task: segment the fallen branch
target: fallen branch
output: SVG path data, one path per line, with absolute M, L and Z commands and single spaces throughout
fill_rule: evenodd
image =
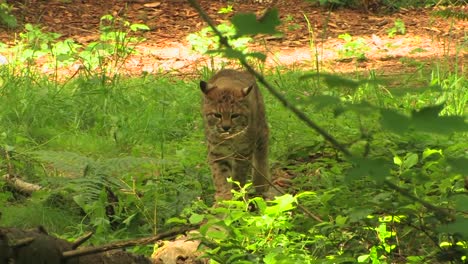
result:
M 30 195 L 35 192 L 42 189 L 43 187 L 38 185 L 26 182 L 15 176 L 9 175 L 11 174 L 7 174 L 3 176 L 3 178 L 8 184 L 17 191 L 25 194 Z
M 63 260 L 69 259 L 92 254 L 99 253 L 111 250 L 118 249 L 140 245 L 150 244 L 162 239 L 172 237 L 186 232 L 190 230 L 196 229 L 200 226 L 196 225 L 191 226 L 186 226 L 178 228 L 173 229 L 166 232 L 161 233 L 151 237 L 142 238 L 123 241 L 119 241 L 105 245 L 84 248 L 63 252 L 62 257 Z
M 77 248 L 82 244 L 88 240 L 94 233 L 93 232 L 89 232 L 80 237 L 75 240 L 72 244 L 72 249 L 76 249 Z

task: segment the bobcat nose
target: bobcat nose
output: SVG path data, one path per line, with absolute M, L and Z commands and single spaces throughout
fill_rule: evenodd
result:
M 231 127 L 232 126 L 227 125 L 223 125 L 222 128 L 225 132 L 229 131 Z

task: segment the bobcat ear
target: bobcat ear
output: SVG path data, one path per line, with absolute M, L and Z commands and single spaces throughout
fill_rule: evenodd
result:
M 212 85 L 209 84 L 205 81 L 200 81 L 200 84 L 199 85 L 203 93 L 206 94 L 213 88 Z
M 242 89 L 242 92 L 244 96 L 247 96 L 251 91 L 254 86 L 253 84 L 247 87 Z

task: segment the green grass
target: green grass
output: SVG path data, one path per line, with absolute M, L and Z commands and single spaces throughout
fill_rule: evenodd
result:
M 47 187 L 31 197 L 13 197 L 3 183 L 1 225 L 27 227 L 42 225 L 56 233 L 76 237 L 88 230 L 96 230 L 94 242 L 103 243 L 110 238 L 133 237 L 166 228 L 169 219 L 206 210 L 194 200 L 210 206 L 213 202 L 213 189 L 206 159 L 206 148 L 200 111 L 201 94 L 198 87 L 198 80 L 188 81 L 156 76 L 126 78 L 107 84 L 99 79 L 81 77 L 66 83 L 56 83 L 38 75 L 17 77 L 4 67 L 0 72 L 0 120 L 1 174 L 14 173 L 27 181 Z M 444 77 L 421 79 L 420 83 L 441 85 L 432 89 L 390 88 L 374 73 L 354 89 L 345 84 L 332 87 L 314 79 L 298 80 L 305 72 L 287 71 L 269 72 L 267 77 L 292 102 L 358 156 L 366 155 L 368 159 L 381 158 L 393 166 L 389 177 L 437 206 L 452 202 L 450 196 L 464 188 L 461 175 L 452 173 L 446 178 L 446 161 L 434 156 L 433 160 L 422 160 L 422 153 L 428 149 L 442 149 L 446 157 L 466 158 L 466 133 L 439 134 L 406 132 L 398 133 L 381 126 L 379 109 L 393 109 L 405 113 L 446 101 L 443 114 L 466 116 L 467 79 L 453 74 Z M 399 196 L 366 176 L 350 182 L 348 172 L 352 165 L 317 134 L 302 123 L 269 94 L 263 90 L 271 129 L 271 164 L 294 176 L 292 192 L 313 191 L 313 198 L 301 198 L 301 203 L 327 221 L 319 225 L 300 214 L 286 221 L 297 232 L 310 233 L 312 238 L 289 243 L 323 243 L 314 253 L 314 258 L 334 257 L 355 259 L 368 253 L 370 249 L 359 239 L 366 239 L 379 246 L 378 239 L 368 230 L 383 224 L 378 216 L 407 213 L 410 224 L 421 224 L 415 216 L 422 213 L 425 220 L 433 216 L 417 203 Z M 419 254 L 420 247 L 430 252 L 436 250 L 417 229 L 394 223 L 387 223 L 403 237 L 399 247 L 406 250 L 400 255 Z M 105 188 L 111 189 L 120 202 L 114 204 L 115 214 L 110 220 L 103 209 L 110 197 Z M 419 158 L 416 163 L 399 168 L 391 161 L 396 157 L 404 160 L 415 155 Z M 347 240 L 351 242 L 345 253 L 336 251 L 336 243 Z M 401 257 L 396 253 L 380 253 L 393 260 Z M 418 237 L 416 243 L 408 238 L 407 233 Z M 413 187 L 413 182 L 425 184 Z M 428 229 L 434 225 L 423 225 Z M 112 221 L 118 224 L 112 228 Z

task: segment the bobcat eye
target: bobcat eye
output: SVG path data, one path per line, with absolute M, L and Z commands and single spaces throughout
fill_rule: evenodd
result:
M 232 119 L 240 117 L 240 114 L 233 113 L 235 114 L 231 114 L 231 118 L 234 118 Z
M 217 118 L 221 118 L 223 116 L 219 113 L 214 113 L 213 116 Z

